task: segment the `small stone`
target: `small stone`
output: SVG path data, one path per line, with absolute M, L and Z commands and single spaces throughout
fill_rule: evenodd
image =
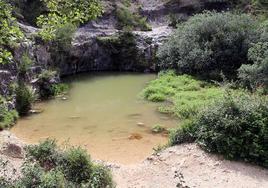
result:
M 145 124 L 141 122 L 140 122 L 136 124 L 139 126 L 142 127 L 146 126 L 145 125 Z
M 139 140 L 143 138 L 141 134 L 137 133 L 133 133 L 127 138 L 130 140 Z

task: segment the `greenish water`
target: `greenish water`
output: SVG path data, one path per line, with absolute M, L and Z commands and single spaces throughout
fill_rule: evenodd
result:
M 148 82 L 156 77 L 154 74 L 133 74 L 129 73 L 125 74 L 107 73 L 97 74 L 81 75 L 66 79 L 70 84 L 71 88 L 67 98 L 69 100 L 56 99 L 43 103 L 37 104 L 35 108 L 40 108 L 44 111 L 40 114 L 34 115 L 21 119 L 18 123 L 11 131 L 15 133 L 18 137 L 29 143 L 35 143 L 48 137 L 57 139 L 60 143 L 68 140 L 71 145 L 80 145 L 88 150 L 91 155 L 94 159 L 99 159 L 126 164 L 135 163 L 144 159 L 153 152 L 153 147 L 167 143 L 167 136 L 152 134 L 151 129 L 155 124 L 159 124 L 168 128 L 176 125 L 176 120 L 173 120 L 166 116 L 157 112 L 156 105 L 143 100 L 138 95 Z M 132 134 L 137 134 L 143 138 L 140 139 L 130 139 Z

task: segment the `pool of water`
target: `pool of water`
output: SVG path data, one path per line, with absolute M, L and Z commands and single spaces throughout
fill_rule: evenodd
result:
M 168 138 L 164 135 L 151 133 L 151 129 L 154 125 L 159 124 L 169 128 L 175 126 L 177 121 L 157 112 L 156 104 L 150 103 L 140 98 L 139 94 L 148 82 L 156 77 L 154 74 L 137 74 L 127 73 L 123 74 L 111 73 L 90 73 L 76 76 L 66 79 L 71 88 L 66 101 L 61 98 L 55 99 L 42 103 L 36 104 L 36 108 L 40 108 L 44 111 L 39 114 L 33 115 L 20 119 L 17 124 L 10 130 L 27 143 L 35 143 L 48 137 L 57 139 L 59 143 L 66 141 L 71 145 L 79 145 L 87 149 L 93 159 L 97 159 L 124 164 L 131 164 L 139 162 L 143 160 L 153 152 L 153 147 L 166 143 Z

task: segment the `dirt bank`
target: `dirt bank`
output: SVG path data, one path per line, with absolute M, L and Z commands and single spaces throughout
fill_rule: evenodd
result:
M 187 144 L 169 148 L 156 155 L 151 156 L 141 164 L 133 166 L 121 166 L 123 167 L 113 169 L 114 178 L 119 188 L 163 188 L 182 187 L 223 188 L 268 188 L 268 170 L 253 165 L 237 162 L 225 160 L 218 156 L 209 154 L 206 153 L 195 144 Z

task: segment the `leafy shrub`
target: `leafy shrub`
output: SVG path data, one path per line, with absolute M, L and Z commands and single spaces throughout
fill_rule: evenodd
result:
M 39 187 L 46 188 L 62 188 L 67 187 L 67 183 L 64 177 L 64 175 L 61 171 L 57 170 L 52 170 L 48 172 L 43 174 L 41 177 L 41 181 Z
M 65 175 L 67 180 L 80 184 L 80 183 L 84 183 L 90 180 L 91 174 L 92 173 L 93 173 L 92 165 L 93 165 L 90 160 L 90 158 L 86 151 L 80 148 L 71 148 L 64 153 L 62 165 L 63 171 Z
M 57 149 L 56 141 L 54 140 L 49 139 L 42 142 L 41 141 L 39 145 L 30 145 L 26 147 L 26 150 L 27 156 L 29 159 L 38 161 L 42 168 L 43 167 L 50 169 L 56 166 L 58 162 L 59 156 Z
M 1 22 L 0 33 L 0 65 L 2 64 L 6 64 L 12 62 L 13 57 L 11 51 L 10 52 L 10 47 L 14 46 L 14 44 L 18 42 L 23 38 L 23 34 L 18 26 L 15 18 L 12 14 L 12 9 L 11 5 L 4 0 L 0 0 L 0 18 Z
M 60 84 L 53 84 L 51 87 L 52 92 L 53 96 L 58 96 L 65 93 L 69 90 L 69 86 L 68 85 L 63 83 L 58 83 Z
M 235 74 L 237 69 L 244 63 L 248 62 L 247 54 L 251 43 L 256 41 L 259 35 L 260 34 L 256 31 L 257 23 L 250 16 L 243 14 L 239 15 L 230 13 L 223 13 L 207 12 L 205 13 L 199 14 L 192 17 L 186 22 L 178 26 L 178 28 L 175 33 L 160 49 L 158 53 L 159 63 L 160 68 L 164 69 L 171 68 L 175 69 L 180 73 L 204 75 L 212 77 L 219 75 L 221 71 L 226 75 L 231 76 Z
M 84 187 L 101 188 L 109 187 L 111 188 L 115 187 L 114 182 L 113 184 L 112 176 L 110 170 L 105 167 L 101 165 L 94 165 L 93 167 L 93 171 L 91 175 L 90 181 L 87 185 L 89 185 Z
M 249 51 L 249 58 L 255 63 L 252 65 L 242 65 L 240 69 L 239 70 L 239 77 L 242 81 L 244 85 L 253 90 L 260 89 L 258 88 L 263 88 L 266 93 L 268 92 L 268 42 L 259 42 L 254 45 Z
M 69 23 L 75 25 L 79 25 L 80 23 L 84 23 L 88 21 L 96 18 L 101 15 L 102 9 L 99 0 L 44 0 L 48 13 L 41 15 L 37 18 L 37 25 L 42 28 L 40 35 L 45 41 L 49 41 L 55 39 L 57 29 L 62 27 Z
M 118 23 L 118 27 L 121 29 L 128 28 L 137 29 L 137 28 L 143 31 L 148 31 L 152 30 L 151 26 L 148 23 L 146 18 L 144 17 L 142 17 L 138 14 L 132 13 L 128 8 L 124 7 L 118 7 L 116 11 L 116 15 Z
M 21 179 L 18 180 L 14 182 L 15 186 L 14 187 L 30 187 L 37 188 L 41 183 L 41 177 L 44 173 L 44 171 L 38 164 L 32 163 L 25 163 L 22 167 L 22 175 Z M 14 186 L 10 186 L 12 187 Z
M 80 148 L 68 148 L 64 150 L 58 148 L 56 144 L 55 140 L 47 139 L 39 144 L 26 147 L 26 160 L 22 167 L 22 173 L 19 179 L 14 181 L 10 179 L 4 177 L 3 181 L 0 178 L 0 185 L 7 185 L 7 187 L 20 187 L 43 188 L 75 187 L 103 188 L 110 188 L 114 187 L 111 172 L 105 167 L 100 165 L 96 165 L 91 162 L 90 157 L 86 152 L 86 151 Z
M 13 125 L 18 118 L 18 113 L 14 110 L 9 109 L 6 101 L 3 97 L 0 96 L 0 130 L 5 129 L 3 128 L 8 128 Z
M 56 43 L 57 47 L 57 51 L 65 51 L 70 49 L 73 36 L 77 28 L 77 26 L 71 23 L 67 23 L 61 27 L 59 27 L 56 31 L 55 36 L 56 34 L 54 41 Z
M 171 130 L 169 136 L 169 144 L 171 145 L 175 145 L 185 143 L 193 142 L 196 140 L 197 136 L 197 126 L 194 120 L 187 120 L 178 128 Z
M 17 87 L 15 92 L 16 94 L 16 110 L 18 111 L 19 115 L 26 115 L 31 109 L 33 101 L 34 103 L 35 98 L 35 94 L 33 89 L 25 84 L 21 82 L 20 82 Z
M 214 104 L 204 109 L 197 118 L 196 124 L 198 127 L 198 143 L 207 151 L 220 153 L 231 159 L 242 159 L 246 161 L 250 161 L 268 167 L 268 140 L 267 136 L 268 132 L 268 99 L 264 97 L 252 96 L 246 94 L 236 95 L 229 94 L 223 99 L 218 101 Z
M 18 77 L 19 81 L 21 81 L 25 82 L 27 73 L 28 72 L 30 68 L 33 63 L 31 59 L 30 58 L 28 53 L 24 53 L 22 56 L 21 60 L 18 66 Z

